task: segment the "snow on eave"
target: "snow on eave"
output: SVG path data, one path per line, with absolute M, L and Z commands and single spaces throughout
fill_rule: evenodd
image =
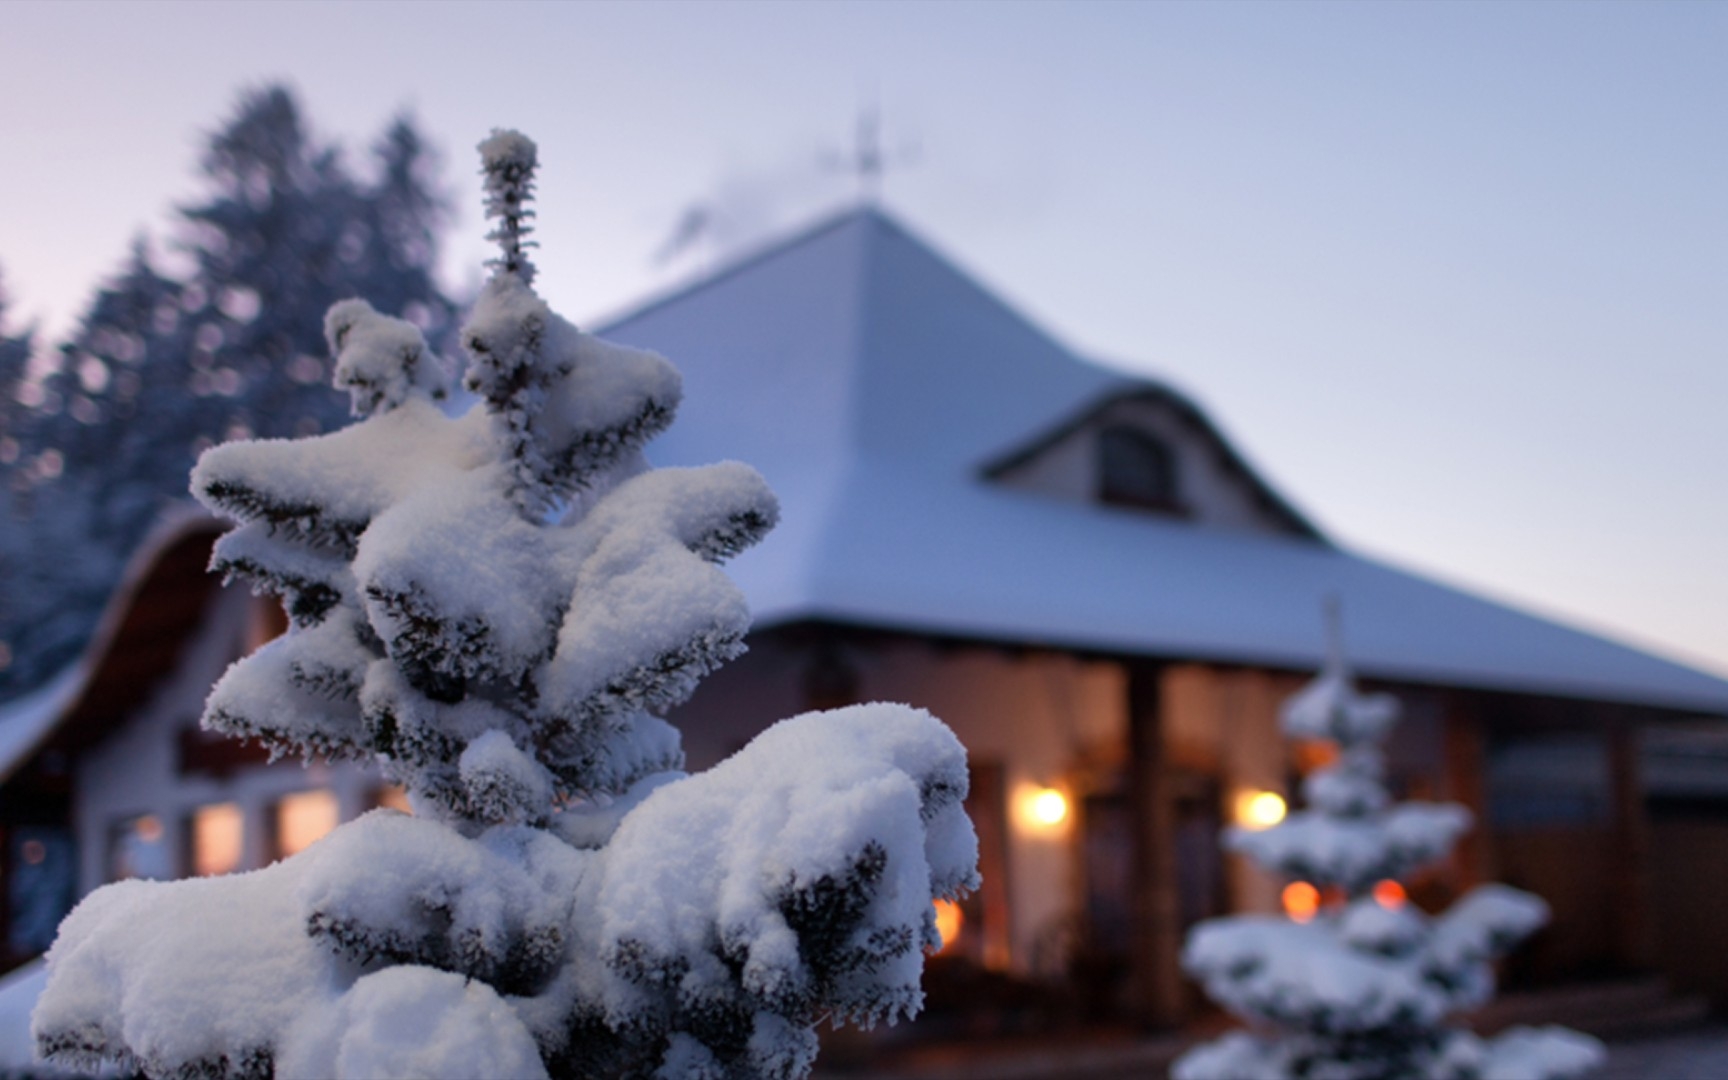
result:
M 1028 439 L 991 456 L 980 468 L 980 475 L 989 480 L 1031 460 L 1078 429 L 1103 410 L 1119 402 L 1141 399 L 1167 405 L 1198 429 L 1220 449 L 1226 469 L 1240 473 L 1273 514 L 1283 519 L 1293 532 L 1305 538 L 1337 547 L 1315 524 L 1270 484 L 1192 398 L 1164 381 L 1138 376 L 1122 376 L 1119 385 L 1068 411 L 1064 416 Z
M 0 784 L 10 779 L 50 740 L 65 719 L 73 715 L 89 690 L 110 651 L 131 607 L 162 555 L 182 540 L 203 532 L 215 534 L 224 526 L 193 503 L 177 503 L 164 512 L 129 561 L 83 653 L 43 688 L 0 708 Z
M 1363 675 L 1405 684 L 1643 706 L 1674 714 L 1728 718 L 1728 681 L 1608 637 L 1343 549 L 1296 537 L 1210 528 L 1087 504 L 1061 503 L 1009 489 L 952 478 L 941 490 L 913 490 L 902 473 L 887 468 L 870 477 L 853 472 L 827 505 L 808 509 L 828 519 L 813 530 L 827 538 L 811 552 L 780 552 L 735 568 L 762 629 L 809 619 L 915 635 L 1014 647 L 1046 647 L 1125 659 L 1213 662 L 1312 672 L 1324 659 L 1318 614 L 1326 596 L 1340 596 L 1351 619 L 1352 660 Z M 1052 577 L 1035 569 L 1060 564 L 1069 572 Z
M 42 686 L 0 708 L 0 783 L 10 777 L 22 763 L 39 748 L 83 691 L 91 668 L 88 651 Z
M 1053 651 L 1124 663 L 1179 664 L 1199 662 L 1258 668 L 1301 676 L 1312 674 L 1324 664 L 1323 647 L 1307 652 L 1241 643 L 1193 643 L 1174 639 L 1140 640 L 1114 635 L 1008 627 L 961 615 L 946 617 L 918 614 L 898 618 L 881 612 L 860 613 L 838 604 L 813 602 L 767 608 L 755 615 L 752 633 L 825 625 L 892 637 L 911 637 L 947 644 L 1010 650 Z M 1476 670 L 1395 660 L 1361 662 L 1351 661 L 1357 678 L 1397 690 L 1423 689 L 1570 701 L 1583 706 L 1607 704 L 1662 714 L 1648 719 L 1662 724 L 1695 723 L 1717 728 L 1728 721 L 1728 697 L 1653 693 L 1619 685 L 1489 673 Z M 1728 772 L 1715 778 L 1712 790 L 1728 794 Z

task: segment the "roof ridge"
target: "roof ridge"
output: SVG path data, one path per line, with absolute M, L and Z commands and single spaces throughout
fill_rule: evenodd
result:
M 749 271 L 771 260 L 806 246 L 855 221 L 875 221 L 906 235 L 911 235 L 880 208 L 869 205 L 847 207 L 818 218 L 813 222 L 791 229 L 749 245 L 747 250 L 725 262 L 718 268 L 670 285 L 644 299 L 633 303 L 605 316 L 591 320 L 592 332 L 602 335 L 619 326 L 650 315 L 665 307 L 678 303 Z

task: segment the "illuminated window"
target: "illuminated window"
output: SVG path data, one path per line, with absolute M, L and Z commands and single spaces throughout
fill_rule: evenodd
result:
M 109 875 L 111 880 L 138 878 L 165 880 L 175 876 L 165 830 L 160 820 L 152 815 L 141 815 L 118 822 L 110 831 L 109 860 Z
M 317 789 L 286 796 L 277 804 L 275 818 L 276 856 L 284 859 L 303 850 L 335 828 L 339 819 L 339 805 L 335 793 L 326 789 Z
M 236 803 L 223 803 L 200 807 L 194 813 L 191 824 L 192 869 L 199 877 L 232 873 L 240 868 L 242 856 L 243 814 Z

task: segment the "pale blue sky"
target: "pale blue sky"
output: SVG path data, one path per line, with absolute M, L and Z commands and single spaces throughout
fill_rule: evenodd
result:
M 1277 482 L 1337 537 L 1375 554 L 1728 674 L 1728 4 L 907 4 L 103 4 L 5 4 L 0 42 L 0 263 L 15 311 L 61 329 L 139 228 L 161 234 L 171 202 L 191 196 L 198 143 L 244 85 L 282 77 L 295 84 L 320 131 L 360 144 L 404 104 L 442 145 L 463 216 L 447 253 L 456 285 L 484 258 L 470 147 L 493 126 L 519 126 L 542 144 L 542 289 L 565 314 L 588 321 L 699 269 L 699 259 L 657 268 L 649 260 L 687 204 L 718 200 L 742 242 L 789 228 L 850 198 L 851 186 L 816 166 L 821 152 L 843 146 L 861 100 L 880 101 L 890 146 L 916 143 L 918 164 L 888 178 L 887 207 L 1075 348 L 1176 382 L 1199 398 Z

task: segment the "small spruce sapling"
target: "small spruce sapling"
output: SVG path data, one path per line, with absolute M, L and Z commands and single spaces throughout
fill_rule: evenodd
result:
M 359 423 L 316 438 L 229 443 L 206 452 L 192 474 L 196 497 L 239 525 L 218 542 L 213 567 L 283 598 L 291 630 L 230 669 L 208 696 L 204 725 L 294 755 L 373 760 L 408 789 L 414 814 L 374 810 L 292 858 L 247 875 L 169 883 L 122 882 L 94 892 L 63 924 L 32 1030 L 49 1059 L 85 1066 L 106 1060 L 161 1076 L 794 1078 L 812 1069 L 818 1021 L 887 1022 L 918 1011 L 923 950 L 938 944 L 931 901 L 976 887 L 976 840 L 961 805 L 968 785 L 963 747 L 937 719 L 902 705 L 866 705 L 783 720 L 712 771 L 685 776 L 678 732 L 656 715 L 686 698 L 707 671 L 741 653 L 749 618 L 741 595 L 715 564 L 757 541 L 776 521 L 777 504 L 760 475 L 742 464 L 650 469 L 640 447 L 673 420 L 681 380 L 662 357 L 598 341 L 554 314 L 533 290 L 527 238 L 537 148 L 516 132 L 497 132 L 480 146 L 500 257 L 461 335 L 478 404 L 454 419 L 441 406 L 449 374 L 415 327 L 353 299 L 330 308 L 325 335 Z
M 1377 900 L 1374 887 L 1443 857 L 1471 823 L 1464 806 L 1418 802 L 1392 804 L 1384 783 L 1384 740 L 1398 719 L 1399 704 L 1392 696 L 1359 694 L 1343 659 L 1334 613 L 1328 662 L 1319 677 L 1285 703 L 1280 721 L 1289 738 L 1333 744 L 1336 758 L 1304 779 L 1306 809 L 1263 831 L 1232 827 L 1224 843 L 1284 877 L 1317 888 L 1326 899 L 1308 922 L 1264 915 L 1231 916 L 1204 921 L 1189 934 L 1182 963 L 1217 1001 L 1249 1026 L 1190 1051 L 1172 1066 L 1174 1080 L 1296 1080 L 1391 1080 L 1395 1078 L 1564 1080 L 1586 1074 L 1603 1060 L 1603 1047 L 1591 1037 L 1561 1027 L 1517 1028 L 1484 1040 L 1455 1023 L 1456 1014 L 1483 1005 L 1494 995 L 1493 961 L 1547 921 L 1548 907 L 1538 897 L 1498 884 L 1479 886 L 1445 912 L 1431 918 L 1407 902 Z

